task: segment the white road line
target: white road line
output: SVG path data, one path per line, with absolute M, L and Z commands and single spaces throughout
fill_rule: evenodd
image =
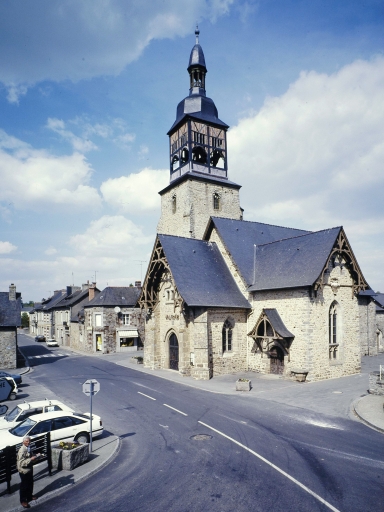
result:
M 137 393 L 140 394 L 152 400 L 156 400 L 157 399 L 150 396 L 140 392 Z
M 222 436 L 226 438 L 255 456 L 267 464 L 300 487 L 334 512 L 341 512 L 317 494 L 304 485 L 284 471 L 277 466 L 266 459 L 254 451 L 232 438 L 218 430 L 200 421 L 197 422 Z
M 170 406 L 166 404 L 162 404 L 165 406 L 185 416 L 189 416 L 187 414 Z

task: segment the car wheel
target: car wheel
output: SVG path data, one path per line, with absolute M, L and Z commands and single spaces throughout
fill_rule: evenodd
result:
M 81 444 L 84 444 L 89 443 L 89 435 L 86 433 L 81 433 L 76 437 L 76 441 Z
M 9 400 L 15 400 L 16 398 L 16 393 L 14 393 L 12 392 L 9 397 Z

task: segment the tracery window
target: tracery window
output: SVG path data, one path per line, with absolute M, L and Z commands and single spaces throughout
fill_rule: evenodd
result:
M 340 315 L 340 311 L 339 307 L 337 303 L 333 303 L 330 308 L 329 313 L 329 360 L 335 360 L 338 358 L 339 354 L 340 337 L 339 333 L 340 325 L 339 327 Z
M 223 353 L 232 351 L 233 328 L 234 327 L 233 322 L 232 322 L 228 319 L 224 322 L 222 330 L 222 349 Z

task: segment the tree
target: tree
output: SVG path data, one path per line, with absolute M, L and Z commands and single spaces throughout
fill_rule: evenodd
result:
M 29 326 L 29 316 L 28 314 L 24 312 L 21 317 L 21 324 L 22 328 L 30 327 Z

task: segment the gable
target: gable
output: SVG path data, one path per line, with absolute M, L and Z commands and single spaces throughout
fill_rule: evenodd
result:
M 168 279 L 172 279 L 175 289 L 175 305 L 184 303 L 189 306 L 243 308 L 249 309 L 250 305 L 240 291 L 229 271 L 218 248 L 214 243 L 188 238 L 176 237 L 169 235 L 158 235 L 139 301 L 140 307 L 154 308 L 158 301 L 158 293 L 164 275 L 169 274 Z

